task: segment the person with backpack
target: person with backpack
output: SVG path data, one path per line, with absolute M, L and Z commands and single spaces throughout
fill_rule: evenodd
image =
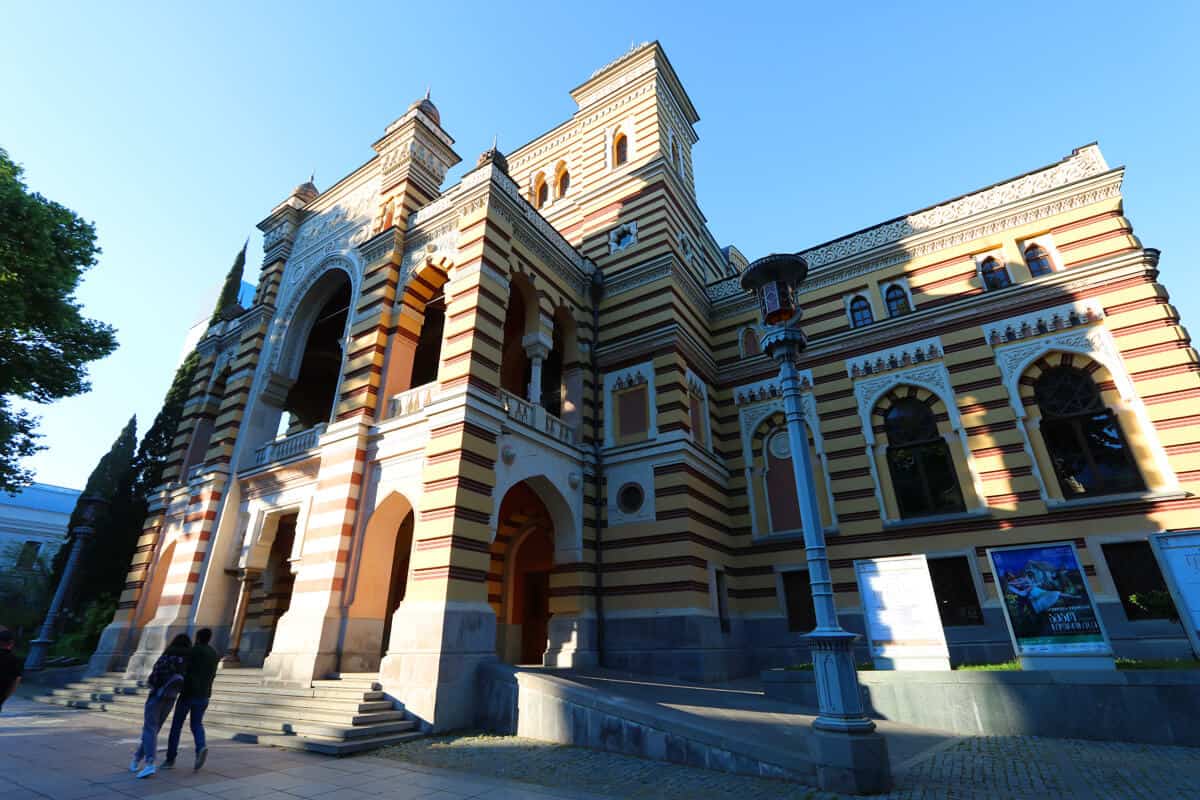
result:
M 183 687 L 184 677 L 191 648 L 191 639 L 185 634 L 178 634 L 155 663 L 146 684 L 150 691 L 144 707 L 144 721 L 140 744 L 130 764 L 130 772 L 136 772 L 138 778 L 150 777 L 156 773 L 155 756 L 157 736 Z
M 196 642 L 190 653 L 181 691 L 176 704 L 168 741 L 167 756 L 162 766 L 164 770 L 173 768 L 179 746 L 183 724 L 190 717 L 190 726 L 195 745 L 195 755 L 194 770 L 198 770 L 204 765 L 207 755 L 203 716 L 209 702 L 218 662 L 218 654 L 209 644 L 213 633 L 210 629 L 204 628 L 196 632 Z

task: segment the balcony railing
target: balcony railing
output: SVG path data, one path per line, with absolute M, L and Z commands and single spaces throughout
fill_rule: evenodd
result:
M 504 409 L 508 418 L 516 422 L 539 431 L 555 439 L 568 444 L 575 444 L 575 433 L 565 422 L 542 407 L 533 404 L 505 390 L 500 390 L 499 395 Z
M 259 466 L 293 457 L 315 448 L 326 426 L 322 423 L 308 429 L 271 441 L 255 450 L 254 465 Z
M 436 382 L 431 382 L 397 394 L 389 398 L 386 415 L 387 419 L 410 414 L 421 410 L 433 402 L 436 397 L 438 386 Z

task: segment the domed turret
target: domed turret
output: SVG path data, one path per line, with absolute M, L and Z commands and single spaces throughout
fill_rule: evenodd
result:
M 428 88 L 425 95 L 422 99 L 413 102 L 408 110 L 419 109 L 433 120 L 437 124 L 440 126 L 440 113 L 430 99 L 430 92 Z
M 311 175 L 309 180 L 297 186 L 293 191 L 291 196 L 295 197 L 305 203 L 310 202 L 319 195 L 319 191 L 313 182 Z

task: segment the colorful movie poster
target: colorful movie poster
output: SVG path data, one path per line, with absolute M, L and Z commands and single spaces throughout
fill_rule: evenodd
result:
M 1109 653 L 1110 649 L 1103 632 L 1073 545 L 1065 543 L 989 550 L 995 577 L 1019 655 L 1080 654 Z

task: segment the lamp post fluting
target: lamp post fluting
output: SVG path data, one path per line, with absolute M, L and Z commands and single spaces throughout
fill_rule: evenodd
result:
M 807 274 L 807 262 L 797 254 L 771 254 L 752 263 L 742 275 L 741 286 L 757 294 L 766 328 L 761 340 L 764 351 L 779 364 L 780 385 L 799 504 L 817 627 L 806 636 L 811 648 L 820 714 L 814 721 L 813 754 L 822 788 L 862 794 L 886 791 L 891 783 L 885 742 L 875 730 L 875 723 L 865 715 L 852 647 L 858 636 L 843 629 L 838 621 L 824 535 L 809 452 L 799 370 L 796 362 L 808 344 L 800 325 L 801 316 L 796 293 Z
M 58 618 L 67 594 L 72 586 L 86 542 L 94 531 L 93 523 L 102 508 L 108 504 L 103 498 L 92 496 L 82 496 L 79 501 L 79 515 L 76 523 L 70 531 L 70 550 L 63 572 L 37 639 L 31 642 L 24 667 L 28 671 L 38 670 L 43 667 L 48 649 L 53 640 Z

